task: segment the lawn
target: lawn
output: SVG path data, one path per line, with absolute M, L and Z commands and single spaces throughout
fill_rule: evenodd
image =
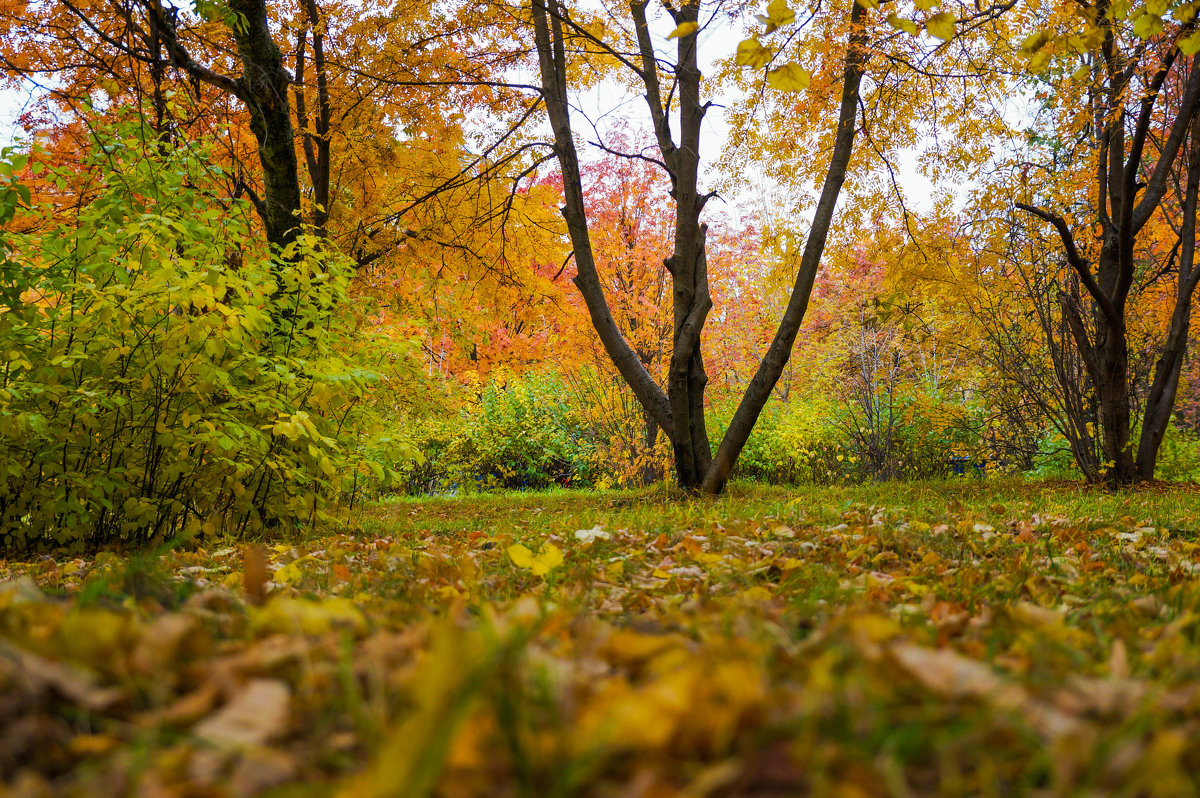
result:
M 721 499 L 687 499 L 665 491 L 521 494 L 390 500 L 359 508 L 353 530 L 288 539 L 194 541 L 153 553 L 46 556 L 0 563 L 0 771 L 11 795 L 673 796 L 1198 795 L 1200 778 L 1200 490 L 1176 486 L 1113 494 L 1068 483 L 961 479 L 837 488 L 735 486 Z

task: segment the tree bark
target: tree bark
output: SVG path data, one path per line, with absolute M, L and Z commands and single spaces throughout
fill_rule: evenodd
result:
M 1155 368 L 1155 376 L 1147 397 L 1136 461 L 1136 477 L 1141 480 L 1153 480 L 1158 454 L 1174 408 L 1180 375 L 1189 339 L 1191 302 L 1200 278 L 1200 269 L 1194 268 L 1198 195 L 1200 191 L 1200 114 L 1192 120 L 1180 234 L 1181 241 L 1175 301 L 1167 339 Z
M 554 137 L 554 148 L 563 177 L 564 203 L 562 210 L 573 249 L 577 273 L 574 281 L 584 299 L 593 325 L 608 355 L 641 404 L 670 438 L 674 441 L 674 426 L 667 396 L 655 382 L 621 332 L 611 312 L 598 275 L 588 227 L 579 163 L 570 122 L 566 83 L 567 69 L 563 28 L 564 10 L 560 0 L 531 0 L 531 7 L 543 92 L 543 96 Z
M 701 348 L 701 333 L 712 306 L 705 251 L 706 228 L 699 219 L 709 197 L 698 190 L 700 128 L 708 105 L 701 102 L 696 31 L 679 37 L 674 89 L 664 102 L 659 80 L 659 63 L 651 43 L 644 0 L 629 3 L 638 43 L 638 65 L 613 48 L 606 51 L 633 72 L 642 83 L 663 165 L 670 175 L 676 211 L 673 252 L 666 262 L 673 288 L 673 339 L 665 393 L 658 387 L 626 341 L 613 318 L 598 277 L 590 240 L 579 166 L 569 116 L 566 89 L 567 71 L 564 26 L 594 46 L 606 47 L 589 34 L 571 25 L 561 0 L 530 0 L 544 98 L 564 183 L 564 213 L 577 265 L 576 281 L 602 344 L 641 404 L 671 440 L 677 480 L 683 489 L 719 493 L 786 365 L 805 312 L 853 150 L 856 129 L 859 88 L 866 61 L 866 35 L 862 25 L 864 7 L 852 1 L 849 17 L 851 29 L 844 69 L 842 95 L 833 153 L 788 308 L 714 458 L 705 423 L 704 395 L 708 380 Z M 689 0 L 677 6 L 666 5 L 676 25 L 699 21 L 700 0 Z M 679 141 L 671 135 L 670 97 L 678 101 Z
M 256 139 L 264 180 L 262 211 L 267 240 L 281 250 L 294 242 L 299 232 L 301 201 L 299 175 L 289 96 L 292 81 L 284 66 L 282 53 L 272 38 L 268 23 L 265 0 L 230 0 L 229 7 L 243 18 L 243 24 L 234 25 L 234 34 L 243 68 L 241 76 L 236 79 L 239 97 L 245 104 L 250 116 L 251 129 Z
M 1190 300 L 1195 288 L 1193 269 L 1196 207 L 1194 189 L 1197 115 L 1200 111 L 1200 61 L 1191 59 L 1177 110 L 1148 179 L 1142 184 L 1144 147 L 1150 136 L 1156 105 L 1171 68 L 1181 62 L 1177 42 L 1192 29 L 1188 24 L 1177 33 L 1176 44 L 1161 57 L 1141 94 L 1135 117 L 1127 108 L 1127 94 L 1138 60 L 1117 52 L 1116 38 L 1110 28 L 1101 47 L 1107 82 L 1106 103 L 1095 115 L 1103 125 L 1098 141 L 1096 221 L 1100 229 L 1100 249 L 1094 265 L 1081 255 L 1073 234 L 1063 216 L 1026 203 L 1016 203 L 1017 207 L 1052 224 L 1060 236 L 1067 259 L 1093 303 L 1094 341 L 1090 339 L 1078 307 L 1062 306 L 1077 349 L 1088 369 L 1099 410 L 1100 433 L 1105 462 L 1095 477 L 1117 486 L 1152 479 L 1157 455 L 1174 403 L 1188 330 Z M 1182 253 L 1175 308 L 1147 401 L 1136 457 L 1132 440 L 1132 402 L 1127 321 L 1131 292 L 1137 272 L 1135 245 L 1138 234 L 1163 204 L 1169 178 L 1191 128 L 1192 136 L 1181 239 Z M 1077 454 L 1077 462 L 1091 479 L 1091 471 Z
M 850 17 L 851 32 L 844 64 L 841 101 L 834 147 L 790 299 L 775 335 L 738 407 L 702 485 L 703 492 L 714 494 L 721 492 L 771 393 L 788 361 L 807 308 L 839 195 L 849 167 L 857 128 L 857 109 L 859 88 L 866 64 L 866 34 L 862 26 L 863 6 L 852 1 Z
M 297 120 L 303 139 L 303 151 L 313 195 L 312 225 L 317 236 L 325 236 L 329 215 L 331 168 L 331 135 L 332 103 L 329 91 L 322 22 L 315 0 L 302 0 L 307 24 L 297 36 L 295 87 Z M 306 47 L 308 30 L 312 31 L 312 64 L 316 82 L 316 110 L 310 117 L 306 93 Z

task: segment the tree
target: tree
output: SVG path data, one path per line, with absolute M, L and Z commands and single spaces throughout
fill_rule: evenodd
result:
M 842 61 L 841 98 L 833 150 L 788 306 L 714 456 L 705 423 L 704 392 L 708 382 L 701 346 L 701 333 L 712 306 L 705 246 L 707 230 L 700 217 L 713 194 L 699 192 L 701 122 L 710 105 L 702 100 L 698 50 L 702 13 L 707 23 L 714 11 L 699 0 L 665 6 L 675 26 L 676 57 L 668 73 L 662 66 L 670 61 L 655 51 L 645 2 L 631 2 L 618 39 L 602 40 L 560 0 L 531 0 L 531 7 L 543 97 L 564 182 L 564 214 L 577 268 L 576 284 L 584 298 L 593 325 L 610 358 L 641 403 L 671 440 L 677 481 L 685 489 L 719 494 L 786 364 L 806 310 L 840 190 L 845 179 L 855 140 L 858 92 L 867 58 L 863 25 L 864 7 L 850 1 L 848 38 Z M 569 82 L 575 73 L 573 60 L 591 51 L 613 60 L 643 89 L 658 150 L 653 155 L 633 154 L 654 159 L 668 175 L 675 206 L 672 252 L 666 263 L 672 284 L 672 343 L 665 392 L 641 362 L 616 322 L 598 275 L 568 99 Z M 771 29 L 795 17 L 784 3 L 775 2 L 768 10 Z M 676 113 L 679 130 L 671 130 Z
M 1189 332 L 1190 306 L 1200 274 L 1195 267 L 1196 204 L 1200 178 L 1200 67 L 1194 54 L 1200 47 L 1192 7 L 1175 8 L 1167 20 L 1148 6 L 1124 13 L 1107 1 L 1071 3 L 1061 12 L 1084 33 L 1043 30 L 1026 41 L 1034 67 L 1055 67 L 1049 78 L 1055 114 L 1047 148 L 1054 157 L 1074 160 L 1089 182 L 1070 191 L 1050 180 L 1028 188 L 1014 206 L 1053 227 L 1060 240 L 1065 260 L 1083 291 L 1059 290 L 1057 299 L 1096 400 L 1105 466 L 1095 477 L 1117 485 L 1152 479 L 1160 445 L 1171 417 Z M 1161 340 L 1153 381 L 1140 397 L 1130 369 L 1130 325 L 1152 305 L 1145 287 L 1166 274 L 1174 274 L 1175 288 L 1166 334 Z M 1155 224 L 1170 227 L 1175 244 L 1156 258 L 1146 249 Z M 1140 400 L 1143 410 L 1138 433 L 1133 419 Z

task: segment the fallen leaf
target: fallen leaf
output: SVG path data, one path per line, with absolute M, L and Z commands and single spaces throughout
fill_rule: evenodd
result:
M 192 731 L 195 736 L 219 748 L 237 748 L 261 745 L 280 737 L 287 731 L 291 701 L 291 691 L 286 683 L 273 679 L 253 679 L 227 704 L 213 715 L 197 724 Z

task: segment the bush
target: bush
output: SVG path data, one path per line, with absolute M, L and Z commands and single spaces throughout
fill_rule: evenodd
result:
M 0 379 L 0 548 L 89 547 L 119 541 L 139 543 L 197 531 L 236 531 L 325 519 L 343 476 L 361 466 L 342 438 L 354 426 L 356 404 L 376 373 L 339 356 L 346 342 L 338 311 L 345 305 L 350 269 L 309 236 L 274 257 L 258 241 L 245 203 L 218 203 L 220 175 L 204 154 L 145 141 L 137 119 L 98 135 L 96 149 L 75 168 L 91 173 L 99 188 L 66 214 L 47 202 L 36 205 L 21 219 L 25 233 L 8 232 L 4 271 L 7 309 L 0 318 L 0 349 L 5 362 Z M 42 178 L 50 193 L 63 192 L 78 174 L 61 169 Z
M 566 386 L 557 374 L 545 374 L 493 379 L 482 389 L 475 401 L 466 404 L 456 417 L 409 417 L 404 438 L 422 455 L 423 461 L 405 464 L 402 481 L 409 492 L 421 493 L 462 488 L 542 488 L 554 485 L 591 485 L 593 474 L 594 433 L 571 404 Z
M 1200 482 L 1200 438 L 1173 422 L 1168 428 L 1160 448 L 1155 475 L 1158 479 L 1176 482 Z

